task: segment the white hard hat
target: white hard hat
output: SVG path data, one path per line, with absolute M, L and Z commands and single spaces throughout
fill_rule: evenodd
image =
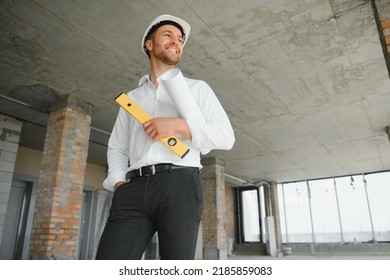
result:
M 152 33 L 156 31 L 159 27 L 164 25 L 169 24 L 176 26 L 182 32 L 183 38 L 183 48 L 189 36 L 191 28 L 189 24 L 185 21 L 180 18 L 169 15 L 160 15 L 160 16 L 154 19 L 151 23 L 146 30 L 142 39 L 141 46 L 142 51 L 147 55 L 148 55 L 148 51 L 145 46 L 145 42 L 147 37 Z

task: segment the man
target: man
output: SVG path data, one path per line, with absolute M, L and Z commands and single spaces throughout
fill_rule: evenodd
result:
M 142 40 L 142 50 L 150 58 L 150 72 L 139 80 L 139 87 L 126 94 L 154 118 L 142 125 L 121 108 L 108 143 L 108 176 L 103 184 L 106 189 L 114 191 L 110 214 L 99 245 L 96 259 L 140 259 L 150 240 L 157 230 L 161 259 L 194 259 L 199 224 L 203 208 L 203 198 L 199 175 L 200 163 L 200 153 L 206 153 L 213 149 L 232 149 L 235 139 L 233 130 L 226 114 L 211 88 L 203 81 L 189 79 L 185 80 L 204 118 L 183 118 L 169 96 L 159 84 L 159 76 L 176 67 L 183 54 L 183 48 L 188 39 L 190 28 L 189 24 L 180 18 L 168 15 L 163 15 L 156 18 L 147 29 Z M 174 135 L 186 144 L 190 150 L 182 159 L 161 143 L 159 138 Z

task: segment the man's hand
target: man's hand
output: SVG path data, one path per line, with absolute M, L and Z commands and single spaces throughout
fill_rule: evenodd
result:
M 143 126 L 145 131 L 152 139 L 156 141 L 163 137 L 172 136 L 170 135 L 179 134 L 188 139 L 192 141 L 192 136 L 186 121 L 184 119 L 176 118 L 153 118 L 151 121 L 145 122 Z
M 124 184 L 126 183 L 122 181 L 120 181 L 116 183 L 114 187 L 114 191 L 116 191 L 118 187 L 119 187 Z

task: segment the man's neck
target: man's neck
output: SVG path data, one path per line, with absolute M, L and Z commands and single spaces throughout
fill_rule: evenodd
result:
M 158 88 L 159 84 L 157 80 L 158 76 L 159 77 L 166 72 L 176 67 L 174 65 L 170 65 L 159 63 L 154 63 L 151 61 L 150 65 L 150 69 L 149 78 L 150 80 L 153 84 L 156 89 Z

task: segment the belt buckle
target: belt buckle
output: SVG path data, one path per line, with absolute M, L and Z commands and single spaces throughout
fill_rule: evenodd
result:
M 145 176 L 152 176 L 156 174 L 156 170 L 155 165 L 149 165 L 151 166 L 147 166 L 139 168 L 139 171 L 140 177 Z M 144 167 L 150 168 L 151 172 L 151 173 L 144 172 L 147 174 L 143 174 L 142 172 L 142 168 L 146 168 Z
M 151 165 L 152 172 L 153 173 L 149 175 L 155 175 L 156 174 L 156 170 L 155 165 Z

